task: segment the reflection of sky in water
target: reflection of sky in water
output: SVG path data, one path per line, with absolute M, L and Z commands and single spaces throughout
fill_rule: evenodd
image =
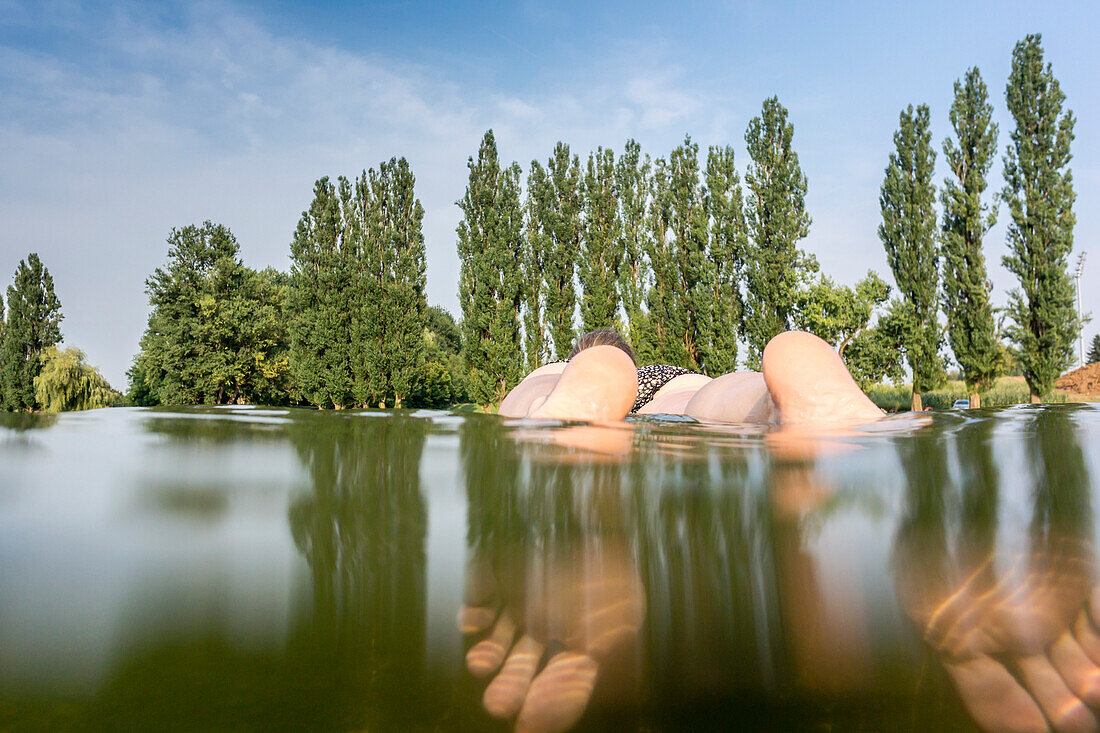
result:
M 985 450 L 995 471 L 994 536 L 998 571 L 1027 551 L 1042 463 L 1037 458 L 1034 409 L 1004 410 L 980 419 L 938 413 L 932 425 L 915 431 L 911 422 L 885 421 L 878 430 L 829 442 L 774 443 L 757 432 L 735 434 L 678 421 L 638 420 L 621 446 L 617 434 L 578 432 L 421 410 L 410 419 L 376 411 L 323 414 L 298 410 L 210 408 L 185 411 L 110 410 L 61 416 L 40 429 L 0 427 L 0 678 L 3 688 L 94 695 L 114 670 L 147 647 L 217 635 L 247 653 L 285 653 L 300 642 L 365 665 L 402 653 L 415 674 L 459 678 L 465 642 L 454 626 L 471 557 L 512 573 L 497 592 L 530 594 L 531 572 L 548 572 L 563 559 L 628 549 L 645 590 L 650 683 L 682 687 L 676 671 L 743 667 L 712 683 L 718 692 L 736 689 L 780 691 L 814 680 L 815 670 L 799 669 L 799 651 L 829 662 L 834 686 L 850 678 L 863 689 L 913 690 L 924 654 L 910 611 L 899 599 L 897 561 L 907 542 L 941 536 L 952 551 L 967 531 L 962 508 L 974 485 L 974 457 Z M 1059 408 L 1054 414 L 1076 437 L 1063 458 L 1084 463 L 1086 507 L 1097 494 L 1100 410 Z M 913 506 L 925 468 L 941 513 L 932 532 Z
M 94 687 L 116 656 L 157 635 L 183 634 L 213 623 L 240 642 L 278 643 L 285 633 L 293 597 L 307 570 L 291 539 L 285 516 L 290 495 L 308 485 L 295 452 L 284 442 L 242 439 L 227 445 L 181 445 L 145 429 L 152 413 L 111 410 L 62 416 L 53 428 L 21 434 L 34 448 L 26 451 L 5 450 L 0 482 L 8 488 L 0 501 L 0 639 L 0 673 L 7 682 L 69 684 L 82 691 Z

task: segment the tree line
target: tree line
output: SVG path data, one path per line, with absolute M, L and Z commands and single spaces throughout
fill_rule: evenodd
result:
M 903 360 L 912 376 L 914 410 L 921 407 L 920 394 L 946 381 L 945 345 L 949 342 L 975 405 L 1015 358 L 1036 401 L 1053 390 L 1054 379 L 1072 362 L 1072 343 L 1080 331 L 1066 262 L 1072 247 L 1074 194 L 1069 163 L 1074 120 L 1049 63 L 1044 64 L 1040 35 L 1030 35 L 1016 45 L 1005 100 L 1015 124 L 1003 161 L 1005 185 L 999 196 L 1010 212 L 1006 266 L 1022 285 L 1009 293 L 1006 328 L 996 322 L 983 250 L 984 237 L 996 220 L 996 206 L 984 197 L 998 139 L 987 88 L 976 67 L 957 82 L 949 115 L 954 135 L 942 142 L 950 173 L 939 192 L 942 218 L 936 212 L 935 159 L 927 104 L 902 110 L 880 193 L 881 224 L 878 229 L 899 292 L 891 301 L 889 287 L 873 271 L 853 288 L 836 285 L 798 245 L 812 223 L 805 208 L 806 180 L 793 145 L 793 125 L 776 97 L 767 100 L 744 134 L 749 159 L 742 183 L 731 146 L 708 148 L 704 161 L 690 136 L 666 157 L 642 156 L 637 142 L 628 140 L 620 157 L 601 147 L 582 160 L 560 142 L 546 162 L 531 161 L 523 187 L 521 167 L 501 164 L 492 131 L 485 134 L 476 158 L 468 159 L 469 177 L 457 239 L 461 265 L 459 290 L 470 395 L 476 402 L 498 401 L 526 370 L 570 353 L 579 311 L 581 328 L 620 327 L 644 362 L 664 362 L 716 375 L 742 367 L 757 368 L 763 347 L 775 334 L 794 327 L 816 333 L 836 347 L 861 385 L 903 376 Z M 739 363 L 738 344 L 747 346 Z
M 426 302 L 423 209 L 415 193 L 415 178 L 405 158 L 394 158 L 353 178 L 320 178 L 291 238 L 289 273 L 245 267 L 232 231 L 211 221 L 171 230 L 167 262 L 145 281 L 152 312 L 130 371 L 128 398 L 135 404 L 250 403 L 314 405 L 321 408 L 428 406 L 496 402 L 532 368 L 567 356 L 579 331 L 615 326 L 628 338 L 642 363 L 670 363 L 713 375 L 758 366 L 763 347 L 776 334 L 794 327 L 816 333 L 836 348 L 861 386 L 904 378 L 903 361 L 912 375 L 913 405 L 947 378 L 944 346 L 949 344 L 975 402 L 1014 359 L 1037 402 L 1072 360 L 1072 342 L 1079 332 L 1067 262 L 1072 245 L 1074 195 L 1069 164 L 1074 121 L 1036 34 L 1016 44 L 1005 99 L 1015 124 L 1004 157 L 1003 201 L 1010 215 L 1005 266 L 1021 280 L 1001 313 L 993 308 L 982 244 L 998 213 L 986 190 L 998 135 L 986 86 L 976 67 L 957 82 L 949 116 L 953 133 L 941 145 L 950 173 L 937 192 L 929 108 L 911 105 L 902 111 L 880 191 L 881 224 L 877 229 L 897 286 L 897 294 L 873 271 L 853 286 L 837 285 L 799 245 L 812 224 L 804 202 L 808 185 L 794 145 L 794 127 L 778 98 L 767 99 L 745 130 L 747 165 L 739 172 L 731 145 L 701 148 L 688 136 L 666 156 L 652 157 L 630 139 L 619 154 L 603 146 L 581 158 L 564 142 L 526 168 L 501 162 L 491 129 L 470 158 L 457 235 L 460 320 Z M 48 272 L 33 254 L 8 292 L 8 317 L 0 340 L 3 405 L 8 409 L 35 409 L 60 402 L 35 396 L 35 384 L 60 337 L 60 310 Z
M 86 363 L 84 354 L 78 349 L 57 347 L 62 340 L 61 323 L 63 319 L 60 301 L 55 292 L 53 278 L 36 253 L 32 253 L 18 264 L 12 283 L 7 289 L 6 310 L 4 297 L 0 296 L 0 409 L 7 411 L 38 411 L 56 412 L 106 407 L 116 402 L 121 395 L 113 390 L 97 369 Z

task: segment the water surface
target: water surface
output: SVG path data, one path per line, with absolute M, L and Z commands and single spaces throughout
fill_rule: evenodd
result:
M 47 417 L 0 414 L 0 729 L 507 730 L 485 708 L 514 707 L 528 724 L 561 729 L 971 730 L 1037 711 L 1053 721 L 1073 704 L 1085 715 L 1100 698 L 1081 682 L 1100 662 L 1100 640 L 1089 599 L 1095 585 L 1100 409 L 1070 405 L 935 414 L 923 422 L 895 417 L 860 433 L 811 438 L 666 419 L 638 419 L 622 427 L 526 423 L 442 412 L 322 412 L 262 408 L 114 409 Z M 536 682 L 524 692 L 521 655 L 488 696 L 492 662 L 494 633 L 499 649 L 527 653 Z M 1053 671 L 1063 688 L 1038 683 Z

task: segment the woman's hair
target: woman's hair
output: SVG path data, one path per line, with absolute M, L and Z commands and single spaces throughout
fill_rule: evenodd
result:
M 601 345 L 614 346 L 626 353 L 636 365 L 636 360 L 631 348 L 622 336 L 616 331 L 612 329 L 598 329 L 586 333 L 578 338 L 569 356 L 570 359 L 575 356 L 581 351 L 590 347 Z

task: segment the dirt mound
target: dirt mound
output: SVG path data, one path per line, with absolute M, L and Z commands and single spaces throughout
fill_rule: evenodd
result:
M 1095 362 L 1084 366 L 1068 373 L 1059 378 L 1055 383 L 1058 389 L 1084 395 L 1100 395 L 1100 362 Z

